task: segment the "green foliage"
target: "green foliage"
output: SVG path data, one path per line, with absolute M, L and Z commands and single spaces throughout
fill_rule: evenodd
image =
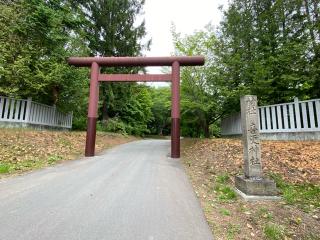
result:
M 273 216 L 272 212 L 271 212 L 266 208 L 263 207 L 259 209 L 258 213 L 259 217 L 264 218 L 270 220 L 274 219 L 273 218 Z
M 171 111 L 171 91 L 170 87 L 161 87 L 159 88 L 152 88 L 150 89 L 151 93 L 152 105 L 151 109 L 152 113 L 152 120 L 149 122 L 148 127 L 150 130 L 151 134 L 164 135 L 168 135 L 170 134 L 170 130 L 171 118 L 170 119 Z
M 47 160 L 48 164 L 54 164 L 58 161 L 62 159 L 62 156 L 54 154 L 50 156 L 49 156 Z
M 319 200 L 320 196 L 320 186 L 311 184 L 300 184 L 302 185 L 294 184 L 290 184 L 286 182 L 278 175 L 274 174 L 270 174 L 270 178 L 271 176 L 275 181 L 278 188 L 281 192 L 284 200 L 285 200 L 287 204 L 291 204 L 296 205 L 303 209 L 303 210 L 308 212 L 313 210 L 316 209 L 320 208 L 320 204 Z
M 284 226 L 278 225 L 272 223 L 268 223 L 264 228 L 264 233 L 266 238 L 270 240 L 281 240 L 285 238 Z
M 224 19 L 220 26 L 219 39 L 219 47 L 217 52 L 217 66 L 221 76 L 227 84 L 230 92 L 234 94 L 238 103 L 238 96 L 244 93 L 249 93 L 258 95 L 261 104 L 270 104 L 291 101 L 295 96 L 302 99 L 319 97 L 319 83 L 315 78 L 319 79 L 319 60 L 319 27 L 319 19 L 317 15 L 319 5 L 309 0 L 303 1 L 299 0 L 263 1 L 256 0 L 252 1 L 233 0 L 230 4 L 228 10 L 224 12 Z
M 246 94 L 253 94 L 258 96 L 259 104 L 271 104 L 292 101 L 295 96 L 301 99 L 320 98 L 320 27 L 320 19 L 318 15 L 319 5 L 316 1 L 306 0 L 283 0 L 277 1 L 261 0 L 232 0 L 224 13 L 224 17 L 216 31 L 209 25 L 202 31 L 198 31 L 188 36 L 182 36 L 173 29 L 173 35 L 176 55 L 202 55 L 206 57 L 205 67 L 184 68 L 181 73 L 181 129 L 182 135 L 196 137 L 207 137 L 211 135 L 219 136 L 219 119 L 228 114 L 239 111 L 239 97 Z
M 73 39 L 79 36 L 76 34 L 78 22 L 70 4 L 63 1 L 53 1 L 33 0 L 31 1 L 19 1 L 8 4 L 1 4 L 0 17 L 0 26 L 2 30 L 0 34 L 0 54 L 1 58 L 0 79 L 0 94 L 8 96 L 31 97 L 42 102 L 52 104 L 60 104 L 60 94 L 67 96 L 72 96 L 72 89 L 79 86 L 79 80 L 84 77 L 66 64 L 65 58 L 73 52 Z M 65 100 L 61 105 L 69 102 L 70 98 Z M 73 31 L 74 35 L 70 35 L 71 31 Z
M 10 169 L 10 166 L 6 164 L 2 163 L 0 165 L 0 174 L 3 173 L 8 173 Z
M 222 184 L 224 184 L 228 182 L 230 178 L 228 174 L 224 174 L 216 176 L 216 182 Z
M 212 27 L 207 26 L 206 30 L 196 32 L 192 35 L 182 37 L 180 34 L 173 32 L 176 55 L 204 55 L 206 58 L 205 66 L 201 67 L 193 67 L 183 68 L 181 71 L 181 77 L 182 81 L 181 86 L 181 131 L 183 136 L 200 137 L 210 137 L 210 126 L 213 125 L 212 129 L 216 129 L 215 125 L 220 118 L 224 115 L 224 111 L 223 107 L 224 103 L 227 99 L 224 85 L 220 80 L 215 63 L 215 51 L 217 43 L 217 39 Z
M 231 213 L 228 209 L 222 208 L 220 208 L 219 211 L 223 216 L 230 216 L 231 214 Z
M 239 96 L 246 94 L 257 94 L 261 105 L 291 101 L 295 96 L 304 99 L 320 97 L 320 20 L 318 16 L 319 5 L 316 1 L 306 0 L 254 1 L 232 0 L 219 27 L 215 29 L 209 25 L 203 30 L 190 35 L 182 36 L 173 29 L 173 35 L 176 55 L 204 55 L 207 59 L 204 67 L 181 68 L 181 132 L 183 136 L 202 137 L 219 136 L 219 120 L 226 115 L 239 110 Z M 141 55 L 142 51 L 149 48 L 150 41 L 145 39 L 146 32 L 144 20 L 136 21 L 142 14 L 143 0 L 88 0 L 21 0 L 19 1 L 1 1 L 0 9 L 0 95 L 25 98 L 32 97 L 36 101 L 48 104 L 56 104 L 61 111 L 74 111 L 74 129 L 85 129 L 88 98 L 88 69 L 78 69 L 69 66 L 65 59 L 70 56 L 134 56 Z M 148 133 L 166 135 L 170 133 L 170 88 L 151 89 L 141 84 L 124 84 L 100 84 L 99 120 L 112 122 L 108 125 L 100 124 L 103 129 L 142 135 Z M 136 73 L 145 69 L 139 68 L 101 68 L 103 73 Z
M 218 119 L 215 123 L 210 125 L 209 128 L 209 129 L 210 136 L 220 137 L 221 136 L 220 125 L 221 121 L 220 120 L 222 119 Z
M 107 122 L 99 122 L 97 126 L 97 130 L 100 131 L 112 132 L 119 133 L 125 135 L 129 134 L 128 133 L 128 130 L 129 126 L 128 126 L 118 118 L 111 118 L 110 120 L 109 118 Z
M 78 115 L 77 117 L 73 118 L 72 127 L 73 130 L 85 130 L 87 126 L 87 118 L 85 113 L 81 114 L 83 115 Z
M 214 187 L 214 192 L 215 190 L 218 194 L 218 199 L 223 202 L 226 202 L 235 200 L 237 197 L 237 196 L 233 189 L 230 187 L 224 184 L 216 184 Z
M 74 1 L 74 3 L 84 9 L 85 18 L 87 19 L 85 30 L 85 36 L 87 40 L 91 55 L 98 56 L 136 56 L 141 54 L 142 50 L 148 49 L 151 41 L 141 42 L 146 34 L 144 21 L 136 22 L 137 17 L 142 15 L 143 0 L 103 0 L 99 1 L 93 0 L 88 1 Z M 129 132 L 148 132 L 145 126 L 151 117 L 150 108 L 146 105 L 150 104 L 148 97 L 144 98 L 147 95 L 143 86 L 137 84 L 113 83 L 106 84 L 102 83 L 100 89 L 100 97 L 101 101 L 100 108 L 100 118 L 105 121 L 111 118 L 117 117 L 128 126 L 130 125 L 133 129 L 138 129 Z M 134 68 L 102 68 L 101 71 L 107 73 L 136 73 L 142 69 Z
M 149 47 L 150 41 L 142 43 L 141 39 L 145 36 L 144 20 L 137 24 L 134 19 L 141 13 L 144 2 L 139 0 L 101 1 L 92 0 L 88 1 L 60 0 L 21 0 L 21 1 L 0 2 L 0 95 L 25 98 L 30 96 L 36 101 L 51 105 L 56 104 L 59 109 L 66 112 L 72 110 L 74 114 L 74 129 L 84 130 L 86 126 L 86 118 L 88 102 L 88 69 L 81 69 L 69 66 L 66 61 L 67 57 L 74 56 L 101 55 L 108 56 L 138 56 L 142 50 Z M 148 132 L 147 123 L 152 119 L 150 95 L 144 87 L 136 84 L 110 84 L 101 86 L 101 97 L 102 101 L 100 118 L 119 117 L 132 133 L 143 134 Z M 109 72 L 136 72 L 140 69 L 123 69 L 109 69 Z
M 108 121 L 102 121 L 98 123 L 97 128 L 98 131 L 102 131 L 119 133 L 125 135 L 130 135 L 143 136 L 147 133 L 149 133 L 148 128 L 147 130 L 146 125 L 142 124 L 139 123 L 139 122 L 134 125 L 131 125 L 131 123 L 127 123 L 117 117 L 112 118 L 108 119 Z
M 37 0 L 28 1 L 22 0 L 8 3 L 0 2 L 0 95 L 23 98 L 31 97 L 36 101 L 51 105 L 55 103 L 60 110 L 66 112 L 73 110 L 75 120 L 84 113 L 82 108 L 86 103 L 86 97 L 83 96 L 88 94 L 87 69 L 79 70 L 67 65 L 66 58 L 72 55 L 85 55 L 89 52 L 84 42 L 81 37 L 81 28 L 82 21 L 79 9 L 74 9 L 69 1 L 49 0 L 51 1 Z
M 241 232 L 240 230 L 240 226 L 238 225 L 231 224 L 229 223 L 227 227 L 227 240 L 231 240 L 235 239 L 236 235 L 237 234 Z
M 88 21 L 85 30 L 91 52 L 92 55 L 97 56 L 97 55 L 104 56 L 135 56 L 141 54 L 141 51 L 149 47 L 150 41 L 142 44 L 141 40 L 146 34 L 144 20 L 139 23 L 135 22 L 137 16 L 141 15 L 144 2 L 144 0 L 102 0 L 98 1 L 94 0 L 89 0 L 87 1 L 73 1 L 75 5 L 79 5 L 84 9 L 84 12 Z
M 114 99 L 108 102 L 108 119 L 106 122 L 115 117 L 120 124 L 120 125 L 125 124 L 125 132 L 128 134 L 139 135 L 143 135 L 149 133 L 148 124 L 152 118 L 152 113 L 151 109 L 152 105 L 151 94 L 148 86 L 143 85 L 133 84 L 127 84 L 127 88 L 125 88 L 126 84 L 121 85 L 119 84 L 115 84 L 109 93 L 109 96 Z M 108 130 L 113 129 L 107 127 Z M 117 94 L 114 93 L 116 90 Z

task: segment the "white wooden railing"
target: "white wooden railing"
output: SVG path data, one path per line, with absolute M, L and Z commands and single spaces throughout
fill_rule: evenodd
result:
M 296 97 L 293 103 L 288 103 L 278 104 L 266 106 L 262 106 L 258 108 L 259 120 L 259 127 L 261 133 L 307 132 L 313 132 L 320 131 L 320 99 L 316 99 L 305 101 L 299 101 Z M 227 118 L 222 120 L 221 127 L 221 135 L 235 135 L 242 134 L 241 125 L 241 118 L 240 113 L 231 115 Z
M 72 128 L 72 112 L 66 114 L 58 111 L 55 106 L 50 106 L 34 102 L 29 97 L 27 100 L 4 97 L 0 96 L 0 122 L 13 123 L 21 123 L 37 125 L 46 126 L 68 128 Z

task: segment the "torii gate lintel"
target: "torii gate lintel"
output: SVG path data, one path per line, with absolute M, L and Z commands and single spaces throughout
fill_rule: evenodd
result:
M 204 57 L 200 56 L 183 56 L 181 57 L 72 57 L 68 59 L 68 64 L 80 67 L 91 67 L 90 91 L 89 95 L 88 114 L 87 131 L 85 153 L 87 157 L 95 155 L 96 126 L 98 110 L 99 90 L 99 81 L 120 82 L 172 82 L 171 89 L 172 93 L 171 102 L 172 100 L 171 115 L 171 158 L 180 158 L 180 66 L 189 66 L 204 65 Z M 122 66 L 126 67 L 139 66 L 171 66 L 172 70 L 170 74 L 100 74 L 100 66 L 113 67 Z

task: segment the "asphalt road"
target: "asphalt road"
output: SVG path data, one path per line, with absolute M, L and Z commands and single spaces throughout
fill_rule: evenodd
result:
M 21 176 L 0 180 L 0 240 L 104 240 L 211 240 L 212 236 L 194 192 L 179 161 L 168 157 L 170 142 L 166 140 L 142 140 L 118 146 L 105 152 L 104 155 L 72 161 Z

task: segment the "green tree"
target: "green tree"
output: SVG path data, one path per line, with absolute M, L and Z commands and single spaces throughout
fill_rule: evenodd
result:
M 309 0 L 304 1 L 300 0 L 275 0 L 271 1 L 265 0 L 247 0 L 243 1 L 237 0 L 233 0 L 228 9 L 224 14 L 224 19 L 220 27 L 219 37 L 218 66 L 220 70 L 220 76 L 227 82 L 230 89 L 236 97 L 244 93 L 257 94 L 261 103 L 269 104 L 290 101 L 295 97 L 303 98 L 317 97 L 317 74 L 318 64 L 316 60 L 317 43 L 319 43 L 318 35 L 314 34 L 318 19 L 317 12 L 319 8 L 319 4 Z M 308 7 L 307 3 L 312 4 L 312 20 L 308 21 Z
M 88 1 L 80 1 L 80 5 L 85 9 L 86 17 L 88 21 L 86 27 L 86 34 L 89 48 L 92 56 L 135 56 L 140 55 L 142 50 L 149 47 L 150 41 L 144 43 L 142 39 L 146 34 L 144 20 L 137 24 L 137 18 L 141 17 L 144 0 L 90 0 Z M 117 115 L 121 115 L 121 109 L 126 109 L 127 104 L 131 105 L 137 102 L 132 96 L 128 95 L 136 88 L 135 84 L 130 84 L 102 83 L 100 89 L 102 102 L 101 111 L 101 116 L 104 121 Z M 142 69 L 132 68 L 108 68 L 101 71 L 108 73 L 135 73 Z
M 143 48 L 149 46 L 149 42 L 142 44 L 141 40 L 146 33 L 143 20 L 140 25 L 136 25 L 136 18 L 140 15 L 144 1 L 134 0 L 109 1 L 99 0 L 83 1 L 65 0 L 20 0 L 0 2 L 0 25 L 1 29 L 0 36 L 0 94 L 8 96 L 23 97 L 23 98 L 31 96 L 34 100 L 44 103 L 57 105 L 60 109 L 68 111 L 72 109 L 75 113 L 74 123 L 76 128 L 85 128 L 88 90 L 88 69 L 78 69 L 68 66 L 66 59 L 71 56 L 85 56 L 89 55 L 108 56 L 134 56 L 139 54 Z M 147 131 L 145 126 L 151 117 L 147 91 L 144 86 L 133 84 L 104 84 L 101 89 L 103 102 L 103 116 L 120 117 L 122 121 L 132 127 L 136 126 L 139 132 Z M 110 69 L 109 73 L 120 72 L 136 72 L 140 69 Z
M 49 104 L 56 104 L 60 107 L 68 110 L 78 105 L 81 90 L 88 84 L 84 81 L 86 75 L 86 71 L 77 71 L 73 68 L 68 66 L 66 62 L 67 57 L 76 53 L 78 55 L 86 54 L 87 50 L 84 45 L 79 36 L 79 29 L 81 21 L 72 6 L 67 1 L 51 0 L 47 1 L 41 0 L 20 0 L 22 1 L 1 2 L 0 13 L 0 94 L 7 96 L 22 97 L 33 97 L 34 100 Z
M 191 35 L 182 37 L 173 31 L 176 55 L 185 55 L 189 56 L 196 55 L 201 55 L 205 56 L 206 60 L 205 66 L 201 67 L 193 67 L 183 68 L 181 72 L 181 77 L 182 81 L 181 86 L 181 126 L 182 126 L 181 130 L 183 135 L 198 137 L 202 136 L 209 137 L 210 133 L 209 129 L 210 125 L 217 124 L 219 119 L 225 114 L 223 107 L 228 97 L 228 95 L 225 90 L 226 89 L 218 74 L 218 70 L 215 63 L 217 39 L 212 26 L 208 25 L 204 31 L 198 31 Z
M 129 87 L 131 88 L 124 88 L 118 84 L 113 87 L 120 87 L 114 91 L 119 93 L 111 96 L 114 98 L 113 104 L 115 104 L 111 110 L 110 108 L 110 114 L 120 122 L 124 123 L 124 132 L 135 135 L 143 135 L 149 132 L 148 128 L 148 124 L 152 119 L 152 111 L 151 113 L 152 102 L 149 87 L 142 85 L 134 84 Z M 126 98 L 127 102 L 124 104 L 121 102 L 123 101 L 122 96 L 127 96 Z M 118 106 L 117 103 L 121 103 Z M 113 111 L 114 108 L 117 111 Z M 108 124 L 108 122 L 105 123 Z
M 152 105 L 151 109 L 153 118 L 152 119 L 149 123 L 148 128 L 149 128 L 151 133 L 153 134 L 160 135 L 167 135 L 170 133 L 171 115 L 171 88 L 169 87 L 161 87 L 157 88 L 150 88 L 151 92 Z
M 88 45 L 93 56 L 133 56 L 140 55 L 142 50 L 149 46 L 149 40 L 145 44 L 141 41 L 146 34 L 145 27 L 145 22 L 137 23 L 137 18 L 141 16 L 144 0 L 95 0 L 81 1 L 73 1 L 81 6 L 87 20 L 87 23 L 85 27 L 86 37 L 88 41 Z

